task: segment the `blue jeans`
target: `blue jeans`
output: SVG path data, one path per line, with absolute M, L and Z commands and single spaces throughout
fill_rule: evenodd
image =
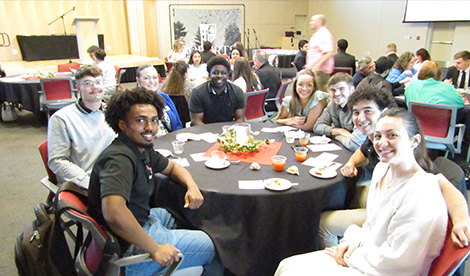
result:
M 192 230 L 176 229 L 176 224 L 174 219 L 166 209 L 160 208 L 154 208 L 150 210 L 149 219 L 143 227 L 152 239 L 161 244 L 169 243 L 179 249 L 184 256 L 184 259 L 178 269 L 195 266 L 204 266 L 205 273 L 209 267 L 214 267 L 213 263 L 209 266 L 215 255 L 215 248 L 209 236 L 202 231 Z M 158 275 L 164 273 L 166 267 L 162 267 L 156 262 L 147 262 L 126 266 L 126 276 L 135 275 L 135 276 L 152 275 Z M 144 252 L 136 247 L 132 247 L 126 252 L 125 256 L 144 253 Z M 223 267 L 220 266 L 219 270 L 223 271 Z M 215 275 L 211 273 L 210 275 Z

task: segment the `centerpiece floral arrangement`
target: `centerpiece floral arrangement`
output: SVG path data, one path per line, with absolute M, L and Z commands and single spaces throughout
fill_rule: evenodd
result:
M 232 128 L 227 132 L 219 135 L 218 141 L 222 145 L 217 149 L 223 150 L 227 153 L 248 152 L 259 152 L 259 148 L 263 143 L 268 144 L 270 143 L 270 139 L 262 140 L 256 140 L 253 135 L 250 135 L 247 143 L 241 144 L 237 143 L 235 137 L 235 130 Z

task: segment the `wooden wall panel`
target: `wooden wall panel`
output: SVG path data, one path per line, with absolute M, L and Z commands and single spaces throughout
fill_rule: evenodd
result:
M 56 18 L 69 10 L 74 6 L 77 8 L 64 17 L 67 35 L 77 32 L 71 24 L 75 16 L 93 16 L 100 17 L 97 27 L 99 33 L 104 34 L 105 40 L 105 45 L 112 47 L 105 50 L 110 55 L 125 54 L 129 54 L 128 32 L 124 0 L 115 0 L 95 1 L 91 0 L 75 1 L 47 1 L 37 0 L 35 1 L 0 1 L 0 32 L 7 33 L 10 37 L 11 43 L 11 47 L 0 47 L 0 61 L 13 60 L 21 60 L 21 56 L 16 39 L 17 34 L 41 35 L 64 34 L 62 22 L 60 19 L 49 26 L 48 24 Z M 18 54 L 13 54 L 12 50 L 17 50 Z

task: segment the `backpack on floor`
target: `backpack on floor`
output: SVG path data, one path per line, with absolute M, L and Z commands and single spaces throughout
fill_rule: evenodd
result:
M 16 105 L 12 103 L 8 102 L 4 102 L 1 106 L 1 119 L 4 123 L 5 122 L 15 121 L 17 118 L 18 117 L 17 112 L 18 109 Z
M 24 226 L 22 233 L 18 235 L 15 245 L 15 261 L 18 271 L 19 276 L 61 276 L 65 275 L 70 276 L 76 275 L 74 264 L 74 260 L 83 241 L 82 225 L 77 225 L 77 238 L 75 242 L 75 249 L 73 255 L 70 251 L 64 233 L 64 227 L 70 226 L 70 222 L 64 222 L 59 219 L 63 210 L 56 210 L 56 200 L 51 206 L 41 203 L 35 206 L 34 211 L 36 219 Z M 61 190 L 71 190 L 82 196 L 86 196 L 84 192 L 77 188 L 70 185 L 75 185 L 71 182 L 62 184 Z

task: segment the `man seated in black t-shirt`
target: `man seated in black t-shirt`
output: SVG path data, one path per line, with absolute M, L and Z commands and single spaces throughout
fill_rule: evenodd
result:
M 224 57 L 216 56 L 209 60 L 207 64 L 207 70 L 211 80 L 193 89 L 190 98 L 189 105 L 189 109 L 191 113 L 191 125 L 199 125 L 218 122 L 243 122 L 245 117 L 245 96 L 241 88 L 227 81 L 230 69 L 230 64 Z
M 101 153 L 95 164 L 90 179 L 88 209 L 91 216 L 118 236 L 122 252 L 125 256 L 143 253 L 149 253 L 154 262 L 148 262 L 126 266 L 126 275 L 152 275 L 162 272 L 166 267 L 179 260 L 178 252 L 186 256 L 179 267 L 202 266 L 208 275 L 223 275 L 223 267 L 214 261 L 215 249 L 210 237 L 202 231 L 194 230 L 177 229 L 176 221 L 165 208 L 151 208 L 150 199 L 154 191 L 154 173 L 162 173 L 186 188 L 184 208 L 197 209 L 202 205 L 204 199 L 197 185 L 189 172 L 183 167 L 154 151 L 153 145 L 158 129 L 158 125 L 163 113 L 164 102 L 158 94 L 141 87 L 114 94 L 108 103 L 104 119 L 119 136 Z
M 353 185 L 369 180 L 372 172 L 376 165 L 380 160 L 373 146 L 374 132 L 375 125 L 384 110 L 396 106 L 394 99 L 390 92 L 378 88 L 370 85 L 364 85 L 349 97 L 348 104 L 352 110 L 352 119 L 354 124 L 363 134 L 369 137 L 360 148 L 355 151 L 348 161 L 341 169 L 341 174 Z M 367 199 L 368 187 L 364 187 L 356 189 L 356 197 L 352 204 L 344 207 L 351 208 L 347 210 L 328 211 L 321 214 L 319 234 L 320 234 L 320 249 L 338 245 L 338 237 L 341 237 L 349 225 L 354 224 L 361 226 L 366 218 L 365 200 Z M 439 184 L 444 198 L 448 207 L 449 213 L 454 226 L 453 231 L 453 239 L 455 243 L 461 246 L 467 246 L 470 238 L 470 219 L 468 215 L 467 203 L 461 192 L 441 174 L 439 176 Z

